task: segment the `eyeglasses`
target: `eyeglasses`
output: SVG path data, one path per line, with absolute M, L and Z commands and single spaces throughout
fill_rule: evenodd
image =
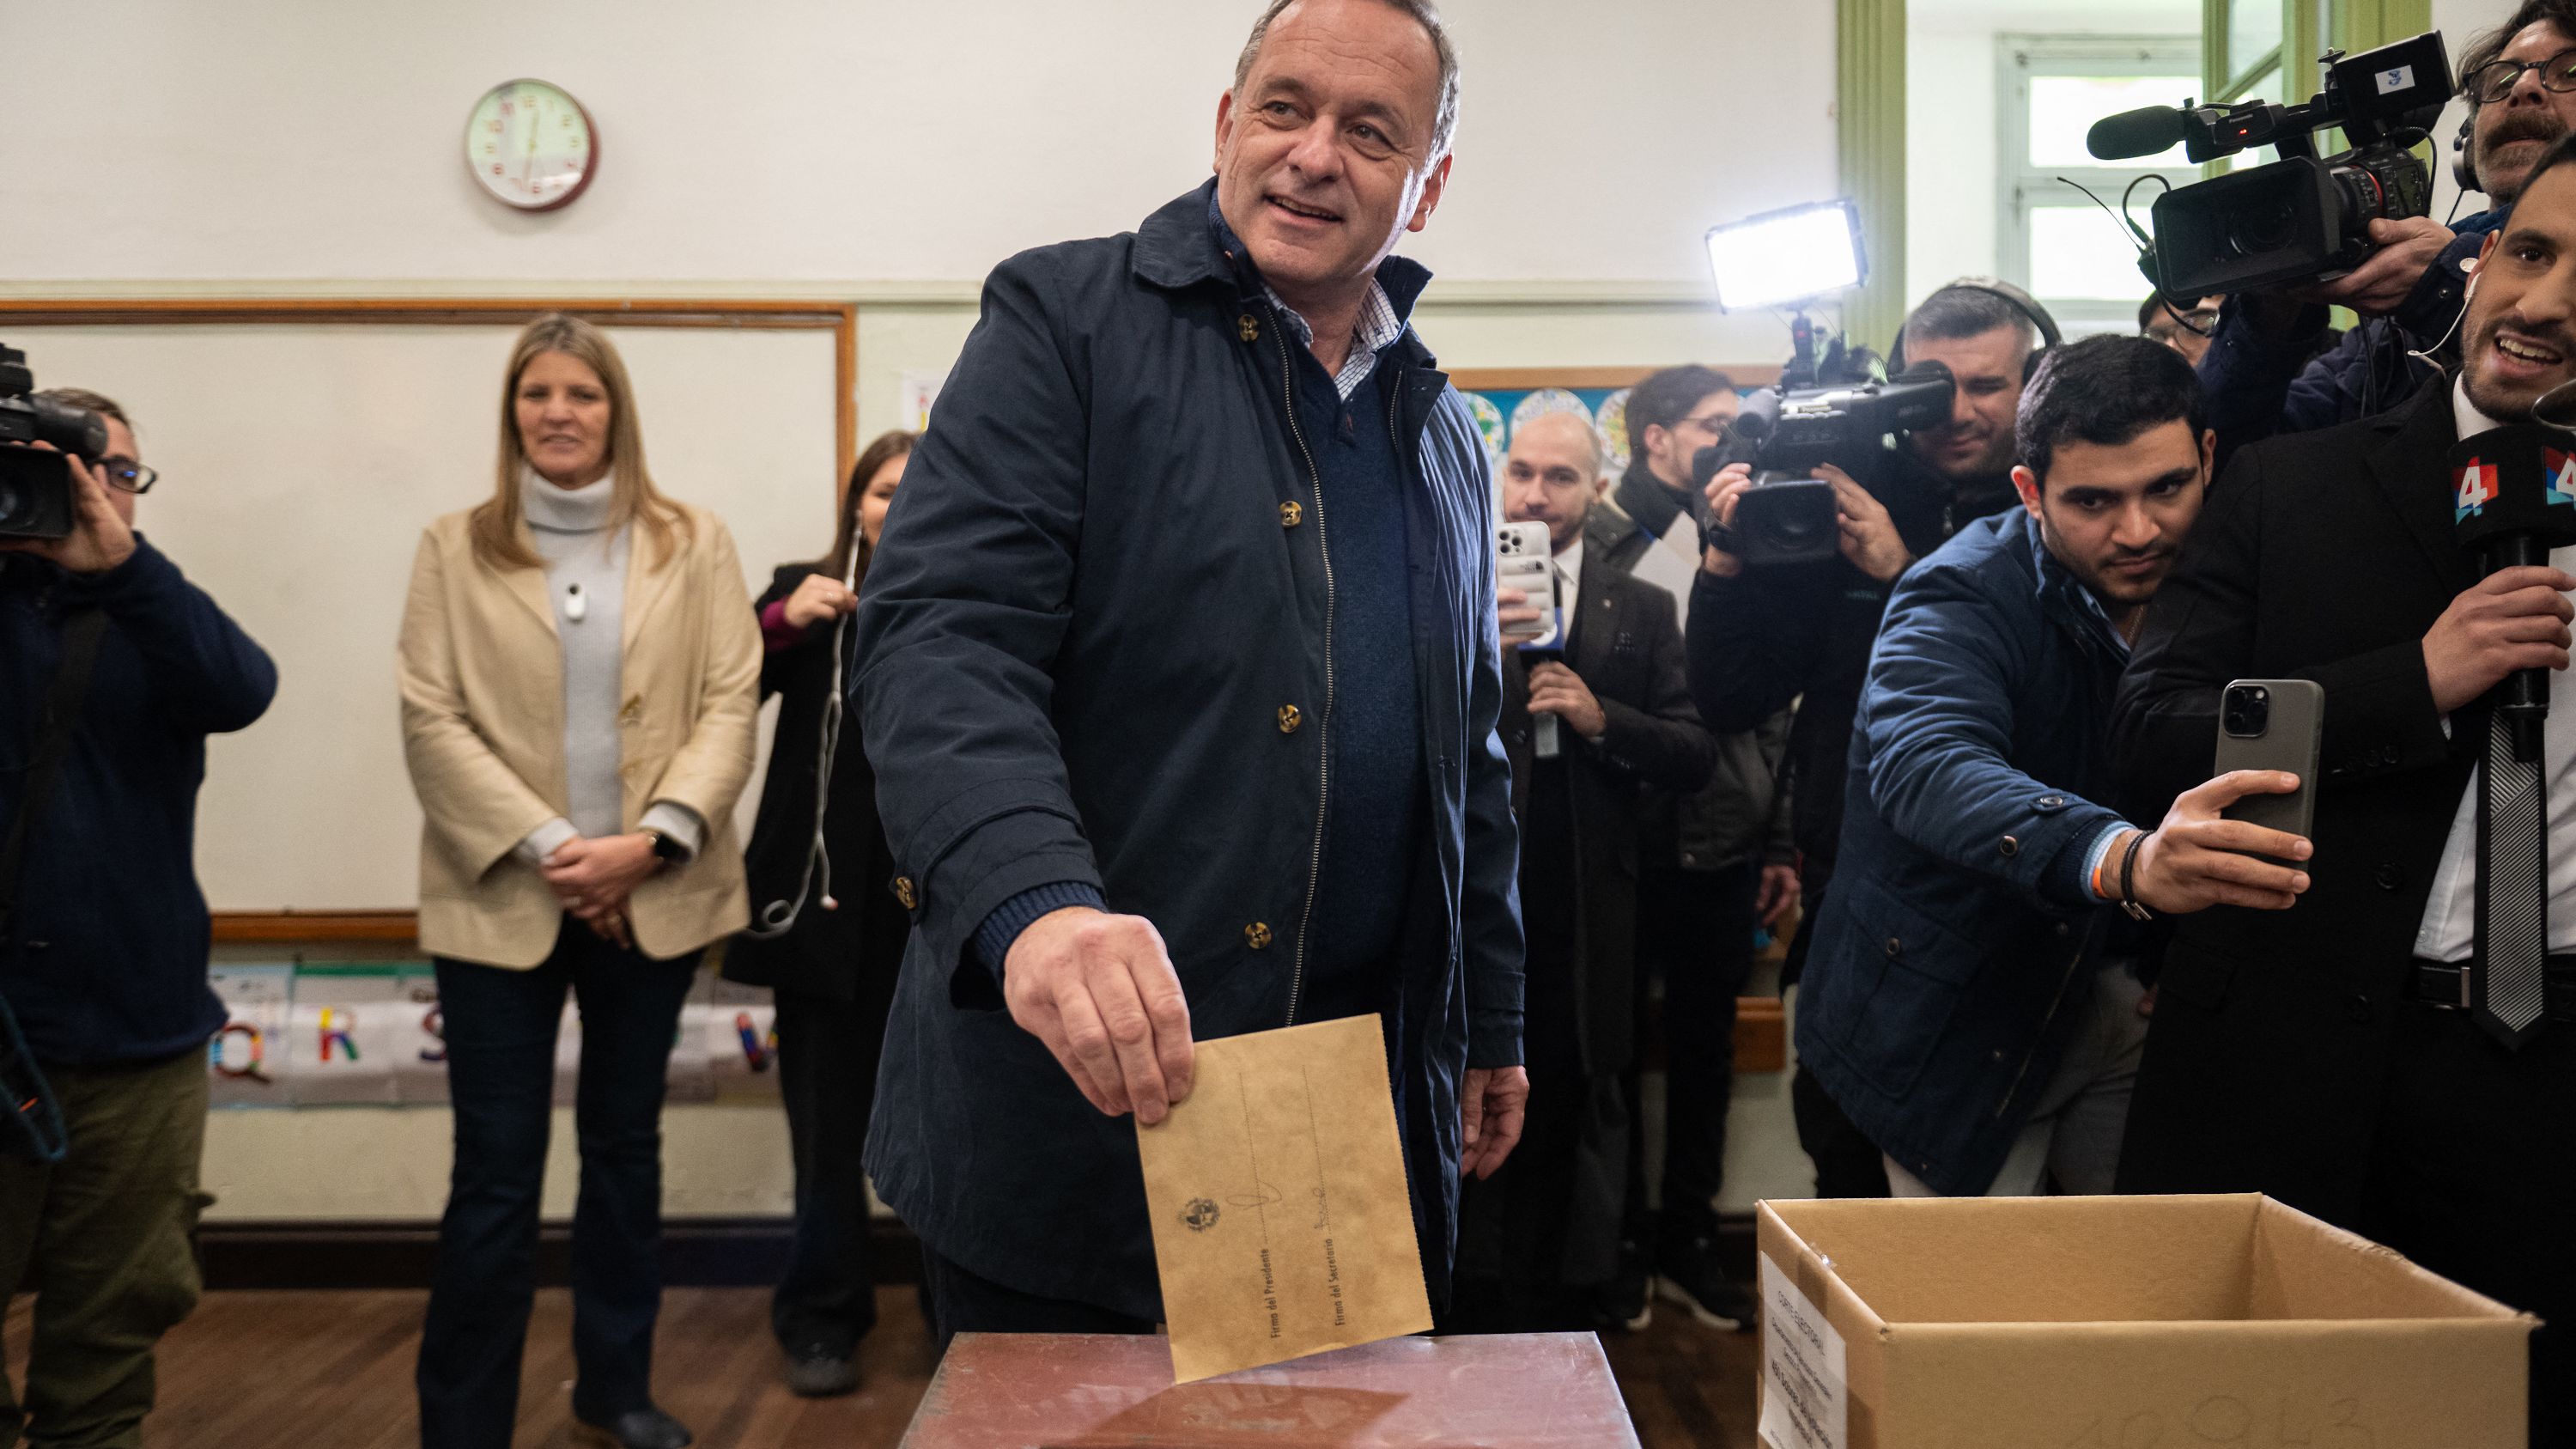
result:
M 2471 74 L 2466 88 L 2471 99 L 2482 105 L 2502 101 L 2512 92 L 2525 70 L 2538 71 L 2541 85 L 2548 90 L 2562 93 L 2576 91 L 2576 47 L 2571 47 L 2541 61 L 2519 61 L 2500 59 L 2481 67 Z
M 101 460 L 98 466 L 107 484 L 131 494 L 140 495 L 148 492 L 157 480 L 157 471 L 124 458 L 112 456 Z
M 1712 437 L 1721 437 L 1734 414 L 1721 412 L 1686 418 L 1675 426 L 1694 426 Z

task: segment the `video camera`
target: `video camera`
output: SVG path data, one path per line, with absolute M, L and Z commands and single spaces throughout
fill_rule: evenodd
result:
M 60 539 L 71 535 L 77 515 L 73 478 L 64 455 L 74 455 L 94 464 L 107 449 L 105 420 L 93 412 L 33 395 L 34 379 L 23 352 L 0 343 L 0 538 Z M 45 442 L 61 451 L 49 452 L 24 445 Z
M 2426 216 L 2432 189 L 2429 169 L 2407 149 L 2424 140 L 2455 89 L 2442 36 L 2432 32 L 2349 57 L 2330 49 L 2320 60 L 2325 88 L 2304 105 L 2286 106 L 2253 98 L 2224 106 L 2149 107 L 2106 117 L 2088 131 L 2087 150 L 2103 160 L 2153 156 L 2180 142 L 2190 162 L 2203 163 L 2265 145 L 2276 146 L 2281 159 L 2169 190 L 2152 205 L 2153 237 L 2139 232 L 2141 269 L 2164 297 L 2188 303 L 2206 295 L 2332 280 L 2352 270 L 2374 249 L 2367 230 L 2371 220 Z M 2314 133 L 2341 128 L 2352 149 L 2319 160 Z
M 1694 480 L 1701 489 L 1723 468 L 1740 462 L 1753 467 L 1753 485 L 1739 497 L 1729 537 L 1710 540 L 1752 566 L 1825 560 L 1838 553 L 1840 534 L 1833 485 L 1810 476 L 1819 465 L 1831 463 L 1847 472 L 1861 473 L 1891 434 L 1938 426 L 1950 419 L 1956 382 L 1946 366 L 1925 360 L 1894 381 L 1870 380 L 1816 387 L 1767 389 L 1748 399 L 1720 444 L 1700 450 L 1693 461 Z

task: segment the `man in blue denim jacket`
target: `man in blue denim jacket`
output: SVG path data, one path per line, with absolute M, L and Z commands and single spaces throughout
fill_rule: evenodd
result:
M 2308 884 L 2305 872 L 2238 852 L 2305 859 L 2305 841 L 2218 816 L 2242 794 L 2296 788 L 2286 774 L 2240 771 L 2184 793 L 2156 831 L 2138 830 L 2109 807 L 2108 709 L 2135 630 L 2203 503 L 2214 445 L 2198 383 L 2177 353 L 2148 338 L 2102 336 L 2052 351 L 2026 392 L 2018 413 L 2014 478 L 2025 507 L 1968 525 L 1905 576 L 1890 601 L 1856 719 L 1838 873 L 1810 953 L 1795 1034 L 1801 1062 L 1882 1152 L 1897 1194 L 2032 1194 L 2051 1176 L 2062 1191 L 2109 1191 L 2145 1021 L 2113 904 L 2178 913 L 2220 903 L 2282 909 Z

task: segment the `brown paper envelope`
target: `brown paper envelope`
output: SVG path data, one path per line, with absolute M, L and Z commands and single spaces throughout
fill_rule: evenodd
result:
M 1180 1383 L 1429 1329 L 1431 1324 L 1379 1018 L 1369 1015 L 1197 1043 L 1192 1094 L 1159 1125 L 1139 1128 L 1139 1143 L 1175 1376 Z

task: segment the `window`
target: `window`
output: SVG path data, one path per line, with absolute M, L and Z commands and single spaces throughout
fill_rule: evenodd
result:
M 2156 176 L 2177 187 L 2198 179 L 2199 169 L 2186 162 L 2179 145 L 2158 156 L 2106 162 L 2092 158 L 2084 143 L 2088 129 L 2102 117 L 2146 106 L 2179 106 L 2198 96 L 2202 60 L 2196 36 L 2138 38 L 1999 36 L 2000 123 L 1998 262 L 2004 276 L 2033 292 L 2072 333 L 2134 324 L 2136 306 L 2150 288 L 2137 263 L 2137 242 L 2103 207 L 2119 209 L 2123 193 L 2141 177 Z M 2131 194 L 2141 226 L 2161 185 L 2147 180 Z

